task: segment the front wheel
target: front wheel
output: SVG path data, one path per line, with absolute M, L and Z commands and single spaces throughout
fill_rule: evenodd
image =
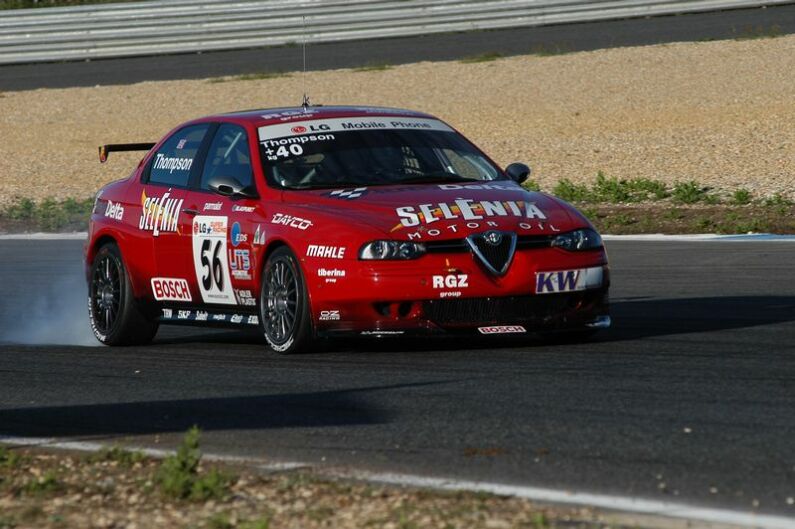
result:
M 91 327 L 96 339 L 107 346 L 139 345 L 150 342 L 158 330 L 158 323 L 146 318 L 140 311 L 135 302 L 129 276 L 117 245 L 112 242 L 102 246 L 96 254 L 91 267 L 89 287 L 88 308 Z
M 309 351 L 314 344 L 314 339 L 306 286 L 300 267 L 293 253 L 286 247 L 280 247 L 270 255 L 263 269 L 260 296 L 260 309 L 265 339 L 274 351 L 283 354 L 290 354 Z

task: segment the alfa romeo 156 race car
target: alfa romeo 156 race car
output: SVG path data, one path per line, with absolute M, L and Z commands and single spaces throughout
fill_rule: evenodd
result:
M 521 187 L 530 170 L 517 162 L 504 170 L 452 127 L 429 114 L 390 108 L 307 106 L 231 113 L 202 118 L 179 125 L 156 144 L 122 144 L 99 147 L 101 162 L 113 151 L 146 149 L 147 153 L 128 177 L 105 186 L 97 194 L 85 250 L 90 323 L 97 340 L 110 346 L 149 343 L 161 324 L 181 323 L 259 328 L 271 349 L 285 354 L 310 349 L 319 339 L 343 335 L 388 336 L 420 333 L 525 334 L 556 332 L 585 335 L 610 325 L 608 306 L 609 269 L 601 238 L 583 214 L 558 198 Z

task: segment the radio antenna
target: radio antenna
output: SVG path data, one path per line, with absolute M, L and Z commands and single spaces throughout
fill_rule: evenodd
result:
M 303 29 L 302 49 L 303 61 L 303 68 L 302 77 L 304 92 L 303 97 L 302 106 L 305 112 L 311 104 L 307 93 L 306 86 L 306 43 L 307 39 L 306 22 L 306 17 L 302 15 Z

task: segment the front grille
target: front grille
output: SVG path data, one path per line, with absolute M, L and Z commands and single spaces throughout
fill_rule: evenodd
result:
M 467 298 L 428 300 L 423 303 L 423 312 L 427 319 L 440 326 L 463 326 L 501 324 L 523 324 L 531 326 L 544 326 L 564 318 L 573 311 L 591 309 L 602 304 L 605 290 L 599 289 L 580 292 L 526 296 L 482 298 Z
M 496 275 L 503 275 L 507 270 L 513 257 L 516 246 L 516 235 L 511 232 L 501 232 L 492 231 L 479 234 L 470 235 L 466 240 L 473 252 L 487 268 L 491 272 Z M 495 241 L 490 240 L 491 235 L 498 239 Z

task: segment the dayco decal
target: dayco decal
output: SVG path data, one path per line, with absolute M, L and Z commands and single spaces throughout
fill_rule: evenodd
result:
M 312 221 L 293 216 L 280 213 L 275 213 L 272 218 L 271 223 L 276 224 L 280 224 L 291 227 L 299 229 L 304 230 L 312 226 Z
M 314 245 L 308 245 L 306 255 L 309 257 L 314 257 L 338 259 L 343 259 L 346 248 L 345 247 Z
M 105 217 L 112 218 L 120 222 L 123 219 L 124 209 L 122 205 L 118 203 L 114 203 L 109 200 L 104 214 Z
M 179 278 L 151 278 L 151 284 L 152 290 L 155 300 L 160 301 L 183 301 L 190 302 L 192 299 L 187 280 Z
M 183 199 L 178 199 L 170 198 L 170 189 L 161 197 L 147 197 L 144 189 L 141 196 L 142 212 L 139 221 L 139 229 L 153 232 L 153 236 L 157 237 L 162 232 L 178 232 L 178 225 L 179 213 L 182 207 Z
M 173 173 L 174 170 L 183 171 L 190 170 L 193 160 L 192 158 L 167 157 L 162 154 L 158 153 L 153 166 L 154 169 L 163 170 L 169 170 L 169 173 Z

